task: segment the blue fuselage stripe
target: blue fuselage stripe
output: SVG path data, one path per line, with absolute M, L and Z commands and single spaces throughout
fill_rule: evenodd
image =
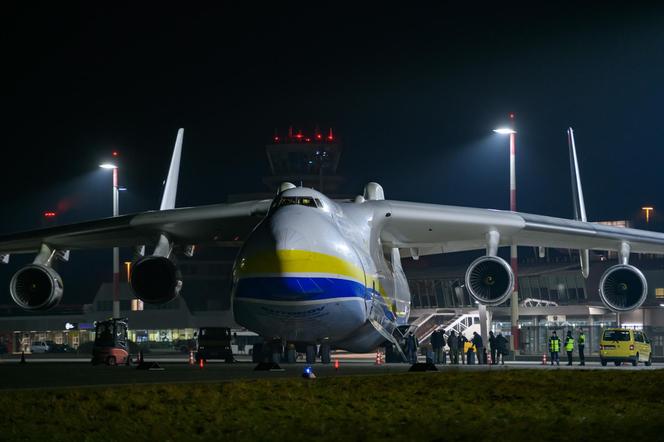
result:
M 334 298 L 351 298 L 370 299 L 370 290 L 363 284 L 356 281 L 338 278 L 310 277 L 252 277 L 238 280 L 235 290 L 235 297 L 239 299 L 243 298 L 278 301 L 303 301 L 322 300 Z

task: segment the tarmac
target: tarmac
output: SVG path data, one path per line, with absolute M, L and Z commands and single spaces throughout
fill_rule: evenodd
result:
M 3 357 L 0 361 L 0 390 L 35 389 L 53 389 L 77 387 L 95 387 L 142 384 L 201 383 L 231 382 L 237 380 L 293 378 L 302 376 L 306 363 L 280 364 L 281 370 L 275 371 L 255 371 L 256 364 L 251 362 L 247 356 L 238 356 L 239 362 L 233 363 L 226 363 L 222 361 L 211 361 L 202 367 L 195 364 L 189 364 L 186 356 L 177 355 L 145 357 L 145 361 L 158 363 L 160 370 L 142 370 L 132 366 L 92 366 L 89 358 L 77 357 L 54 357 L 57 355 L 31 355 L 26 358 L 26 363 L 20 363 L 20 357 Z M 328 364 L 317 363 L 312 365 L 312 370 L 317 378 L 360 375 L 377 375 L 403 373 L 408 372 L 412 365 L 403 363 L 376 364 L 371 355 L 353 355 L 349 357 L 338 357 L 339 365 L 336 369 L 334 363 Z M 531 369 L 540 370 L 653 370 L 664 368 L 664 363 L 654 363 L 649 368 L 642 364 L 635 367 L 630 364 L 601 366 L 598 362 L 588 361 L 585 366 L 579 366 L 577 360 L 572 367 L 561 361 L 561 366 L 553 366 L 534 361 L 508 361 L 503 365 L 437 365 L 438 372 L 463 370 L 463 371 L 492 372 L 506 370 Z

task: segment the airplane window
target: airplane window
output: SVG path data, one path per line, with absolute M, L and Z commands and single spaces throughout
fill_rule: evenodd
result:
M 280 197 L 273 205 L 274 209 L 285 206 L 290 205 L 301 205 L 316 208 L 320 207 L 320 203 L 316 199 L 308 197 Z

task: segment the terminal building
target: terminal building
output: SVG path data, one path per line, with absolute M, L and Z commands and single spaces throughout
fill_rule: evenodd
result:
M 547 340 L 552 330 L 585 329 L 589 340 L 586 352 L 597 355 L 600 327 L 619 325 L 644 329 L 652 341 L 654 356 L 664 357 L 664 257 L 632 254 L 630 262 L 643 271 L 648 281 L 648 296 L 642 308 L 620 316 L 603 306 L 598 294 L 599 280 L 606 268 L 617 262 L 617 256 L 607 253 L 591 253 L 590 273 L 587 279 L 582 277 L 577 251 L 549 249 L 542 259 L 535 250 L 519 247 L 519 339 L 517 350 L 524 355 L 540 355 L 547 351 Z M 239 329 L 233 320 L 230 296 L 232 266 L 242 241 L 235 240 L 197 247 L 195 256 L 178 260 L 184 281 L 180 297 L 162 305 L 144 304 L 134 297 L 128 284 L 121 282 L 121 316 L 128 318 L 130 339 L 138 344 L 153 348 L 173 348 L 179 341 L 191 339 L 198 327 L 223 326 Z M 405 258 L 403 264 L 409 283 L 412 297 L 411 322 L 418 324 L 418 332 L 423 339 L 435 328 L 470 330 L 478 324 L 477 305 L 462 286 L 466 268 L 482 251 L 424 256 L 416 260 Z M 271 174 L 263 178 L 266 188 L 265 193 L 229 195 L 230 202 L 274 197 L 278 184 L 288 181 L 319 189 L 336 199 L 348 199 L 353 196 L 342 193 L 344 178 L 337 171 L 343 148 L 330 128 L 326 133 L 315 129 L 310 135 L 290 128 L 286 134 L 276 133 L 265 148 Z M 26 312 L 13 305 L 0 306 L 0 342 L 11 352 L 29 351 L 31 342 L 41 340 L 64 343 L 76 348 L 94 338 L 94 321 L 110 318 L 112 311 L 112 283 L 103 282 L 94 297 L 83 305 L 60 305 L 49 311 L 38 313 Z M 509 335 L 511 328 L 509 301 L 500 306 L 488 308 L 492 329 Z M 619 226 L 627 226 L 629 222 L 613 222 Z M 121 280 L 126 281 L 126 271 Z

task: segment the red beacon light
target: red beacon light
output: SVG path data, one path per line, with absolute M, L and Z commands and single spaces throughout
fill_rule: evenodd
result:
M 56 216 L 56 213 L 52 211 L 47 211 L 43 213 L 43 216 L 47 218 L 52 218 Z
M 117 157 L 119 156 L 119 152 L 117 151 L 113 151 L 112 154 L 113 157 Z
M 280 138 L 278 136 L 274 136 L 273 139 L 274 142 L 279 142 Z

